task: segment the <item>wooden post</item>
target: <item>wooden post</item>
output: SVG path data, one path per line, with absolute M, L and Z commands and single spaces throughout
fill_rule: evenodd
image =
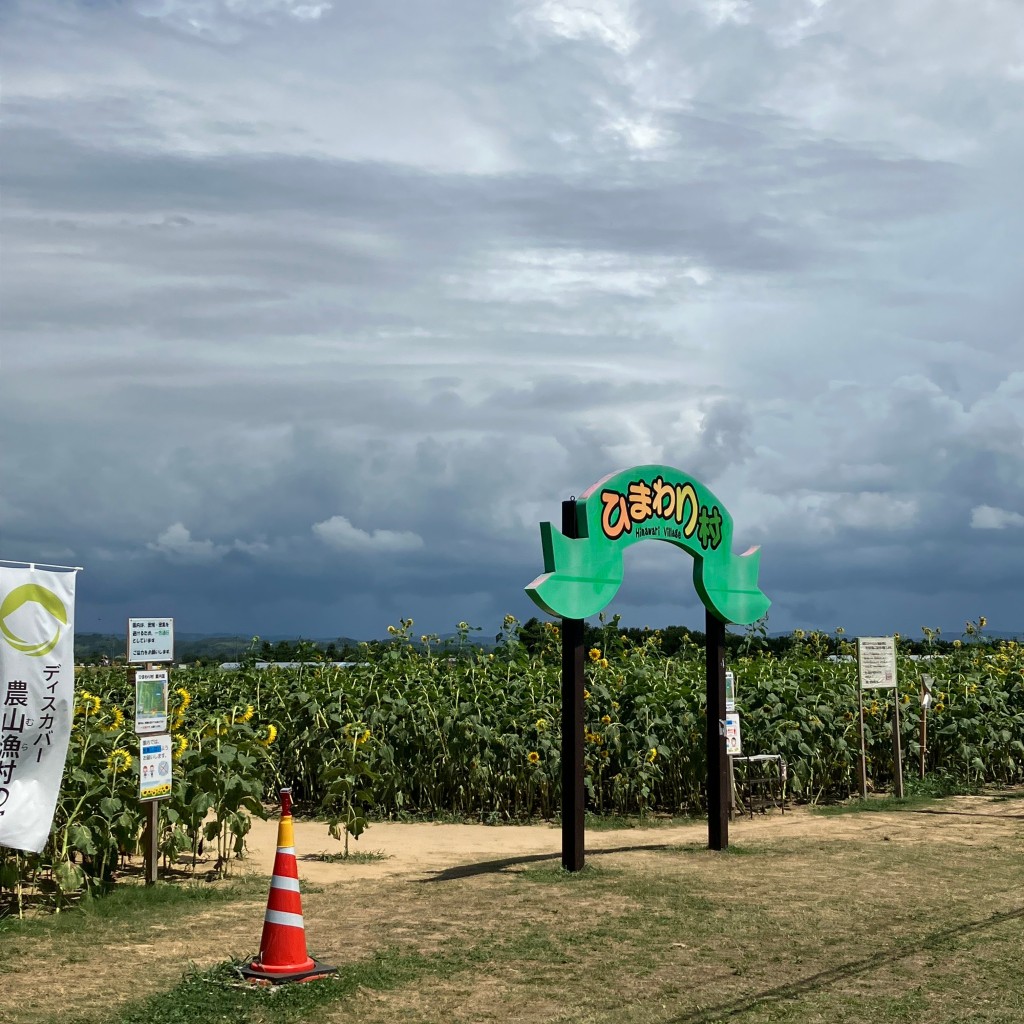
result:
M 894 764 L 895 796 L 901 800 L 904 796 L 904 787 L 900 727 L 900 697 L 898 687 L 894 687 L 893 691 L 894 697 L 894 713 L 892 726 L 894 749 Z
M 143 837 L 144 857 L 144 870 L 145 882 L 147 886 L 154 885 L 158 879 L 159 831 L 159 800 L 149 800 L 146 805 L 146 820 Z
M 860 746 L 859 779 L 860 798 L 867 800 L 867 778 L 866 755 L 866 745 L 864 711 L 863 694 L 863 688 L 858 684 L 858 702 Z
M 928 705 L 925 700 L 926 695 L 931 693 L 930 683 L 931 677 L 923 673 L 921 679 L 920 704 L 919 770 L 919 777 L 923 780 L 926 776 L 927 723 Z
M 584 620 L 562 618 L 561 750 L 562 828 L 562 864 L 567 871 L 578 872 L 584 868 L 584 812 L 585 808 L 584 763 Z M 576 500 L 571 499 L 562 503 L 562 533 L 569 538 L 577 538 Z
M 707 700 L 706 741 L 708 819 L 709 849 L 722 850 L 728 848 L 729 810 L 731 799 L 729 789 L 730 777 L 725 732 L 726 705 L 725 684 L 725 624 L 706 609 L 706 694 Z

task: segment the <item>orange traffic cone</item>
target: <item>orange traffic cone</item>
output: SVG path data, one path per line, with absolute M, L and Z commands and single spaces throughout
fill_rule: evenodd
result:
M 306 947 L 297 866 L 294 845 L 290 787 L 279 791 L 282 805 L 277 849 L 265 916 L 259 954 L 238 969 L 246 980 L 279 983 L 310 980 L 336 972 L 336 968 L 327 966 L 309 957 Z

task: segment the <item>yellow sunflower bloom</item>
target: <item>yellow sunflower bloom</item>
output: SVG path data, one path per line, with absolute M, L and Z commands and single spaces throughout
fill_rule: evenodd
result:
M 132 758 L 130 753 L 127 749 L 119 747 L 112 750 L 106 762 L 108 772 L 114 775 L 129 770 L 132 764 Z
M 597 662 L 601 660 L 602 654 L 601 650 L 597 648 L 593 648 L 589 650 L 589 657 L 592 662 Z
M 538 764 L 541 758 L 539 752 L 535 751 L 531 751 L 528 755 L 528 761 L 532 764 Z
M 272 745 L 276 738 L 278 733 L 276 726 L 272 724 L 267 724 L 267 735 L 265 739 L 261 739 L 260 742 L 266 747 Z

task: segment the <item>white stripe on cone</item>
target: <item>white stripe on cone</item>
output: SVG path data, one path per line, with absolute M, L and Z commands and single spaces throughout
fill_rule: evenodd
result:
M 268 909 L 265 914 L 265 921 L 273 924 L 300 928 L 304 928 L 303 915 Z
M 299 879 L 274 874 L 271 880 L 271 887 L 294 892 L 300 892 Z
M 277 847 L 277 853 L 282 854 L 286 854 L 290 855 L 295 856 L 295 847 Z

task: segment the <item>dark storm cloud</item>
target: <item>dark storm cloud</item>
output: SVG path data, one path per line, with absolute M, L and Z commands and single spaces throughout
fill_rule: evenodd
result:
M 532 610 L 521 589 L 541 569 L 538 522 L 609 471 L 651 461 L 678 465 L 709 484 L 735 516 L 737 546 L 760 542 L 774 628 L 814 625 L 876 630 L 952 624 L 980 612 L 1009 629 L 1024 621 L 1024 383 L 1016 180 L 1024 105 L 1019 7 L 997 3 L 988 16 L 939 4 L 894 4 L 883 16 L 806 0 L 666 4 L 446 3 L 379 8 L 282 0 L 149 0 L 135 4 L 4 7 L 2 347 L 0 351 L 0 554 L 86 564 L 79 621 L 87 628 L 150 612 L 175 614 L 182 629 L 377 635 L 404 614 L 428 631 Z M 700 619 L 687 558 L 638 549 L 617 605 L 635 623 Z

